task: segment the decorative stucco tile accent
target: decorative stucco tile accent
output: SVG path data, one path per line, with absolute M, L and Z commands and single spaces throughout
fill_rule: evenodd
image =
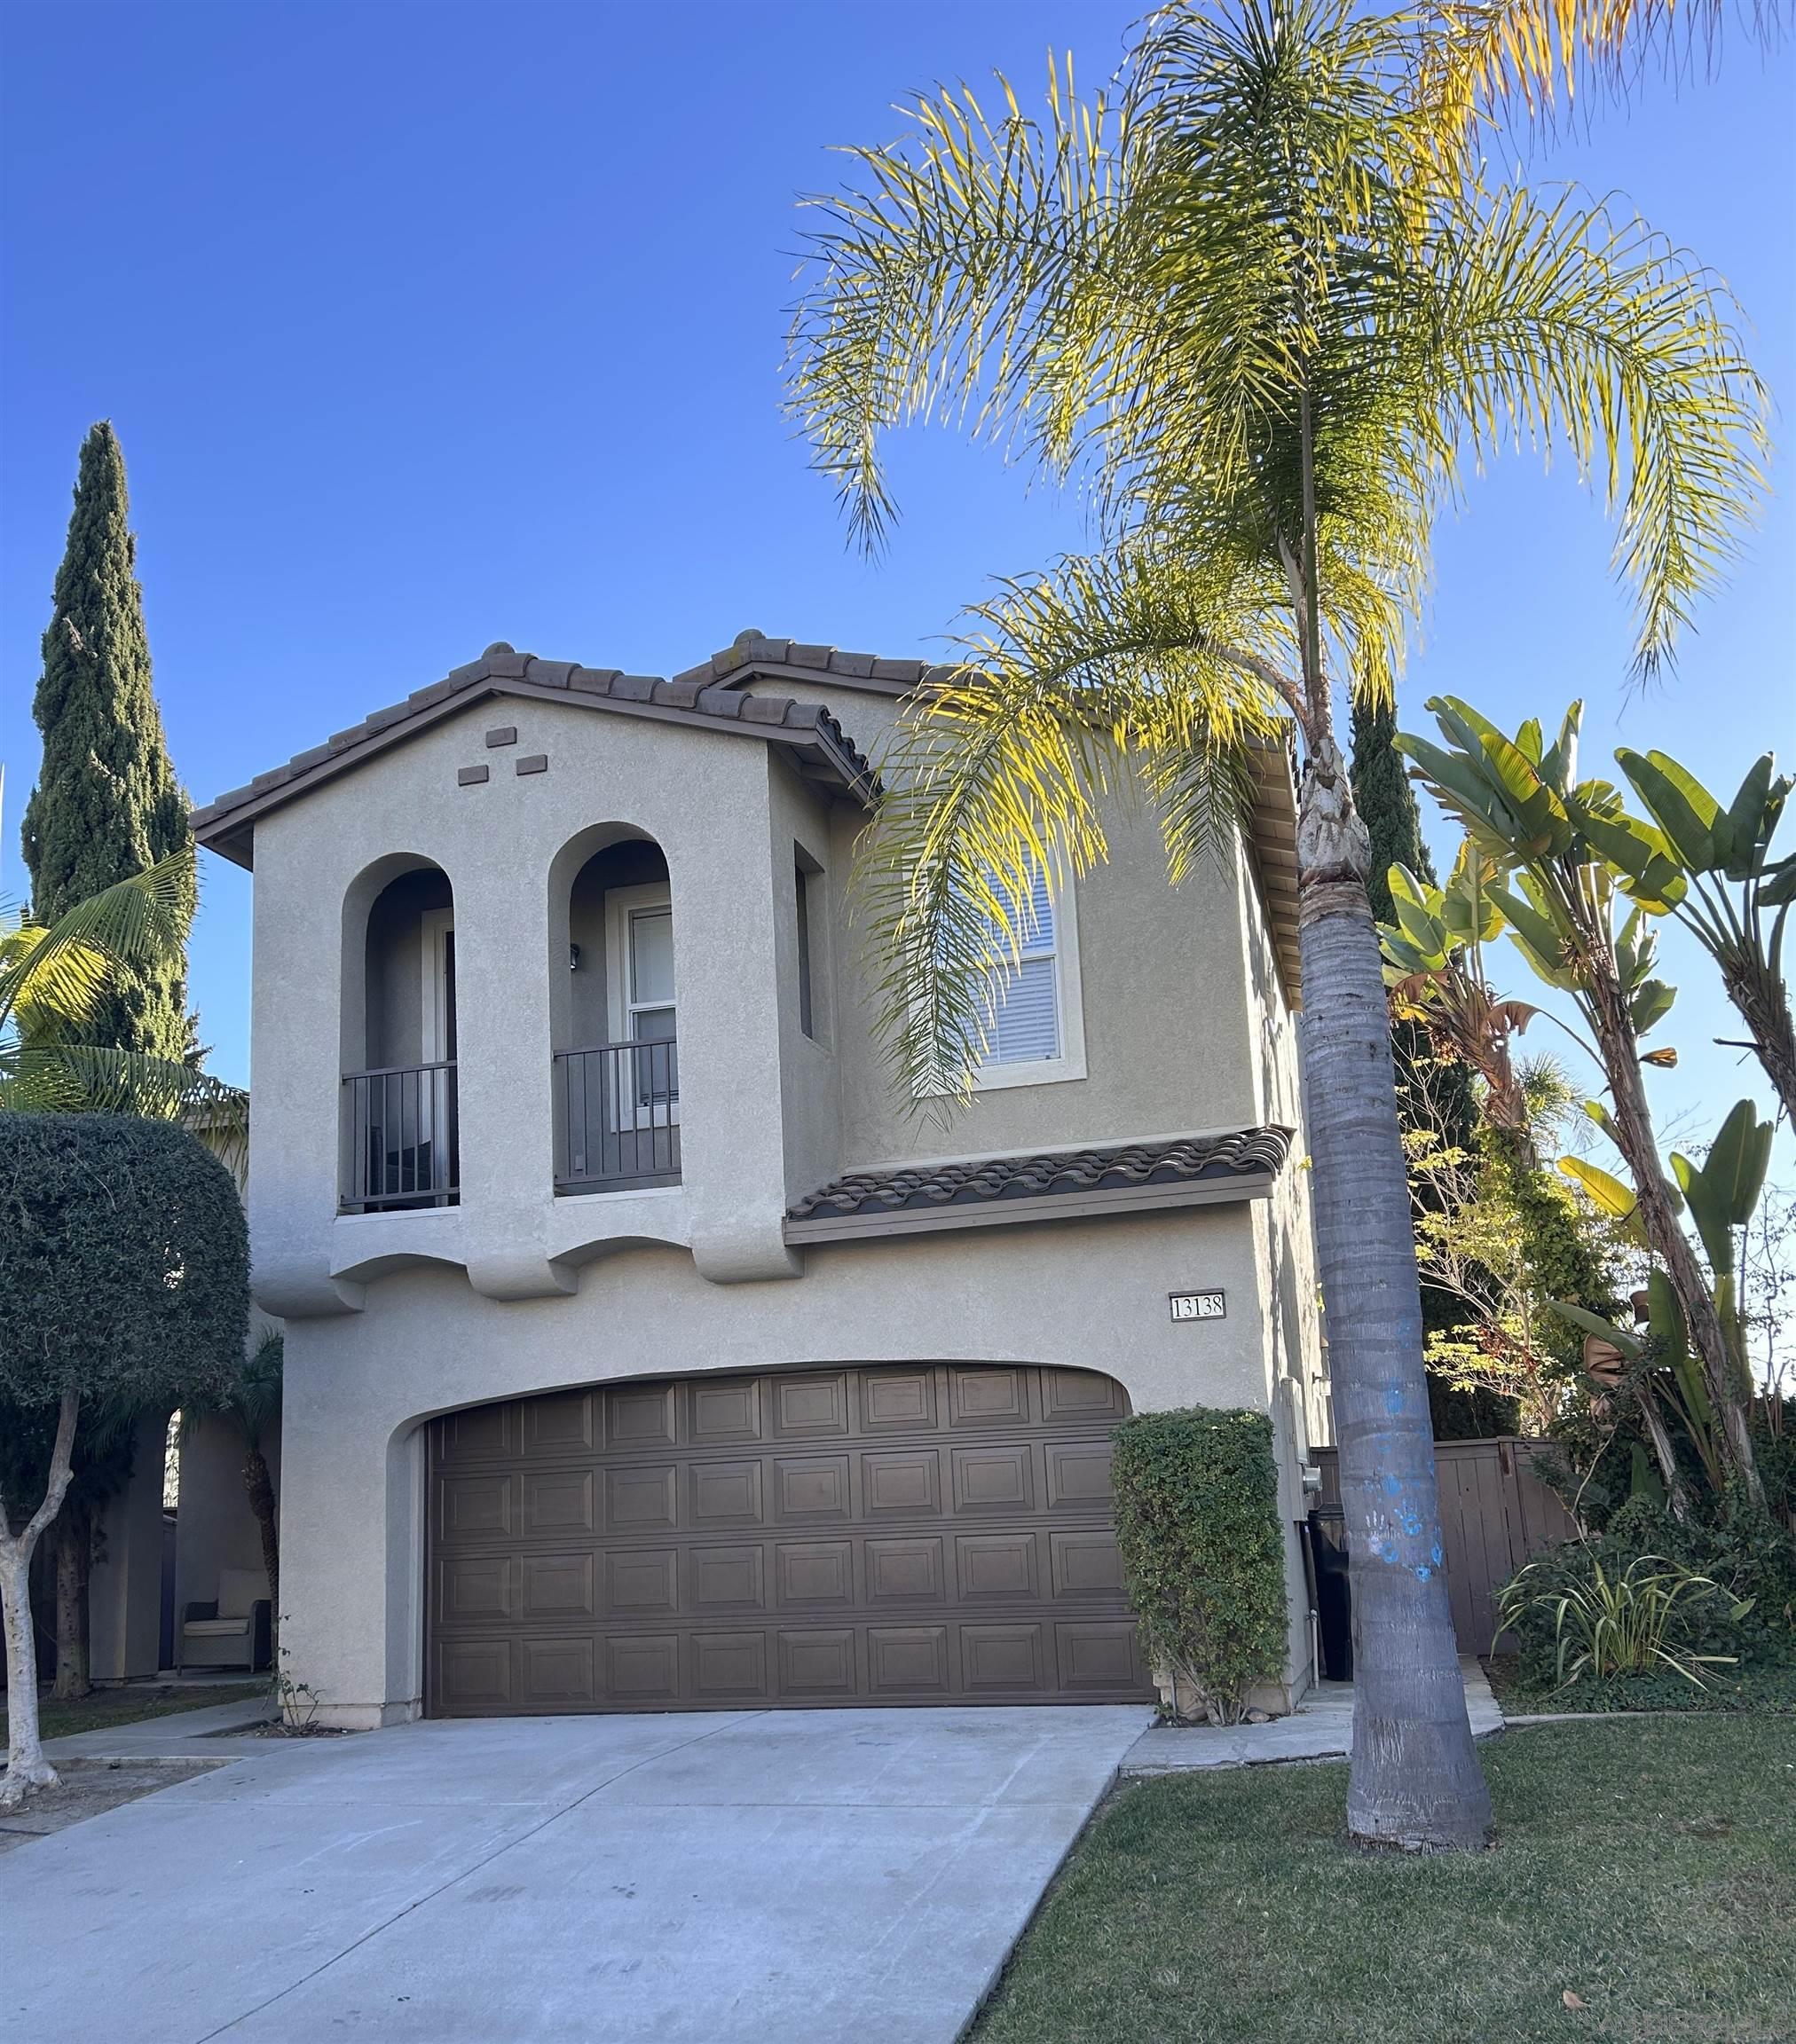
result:
M 484 783 L 489 780 L 489 768 L 485 764 L 459 767 L 457 777 L 459 786 L 469 786 Z
M 487 729 L 484 737 L 485 745 L 490 749 L 512 745 L 517 742 L 517 728 L 514 724 Z
M 540 753 L 519 757 L 516 762 L 516 774 L 520 776 L 543 773 L 547 771 L 548 761 L 547 754 Z

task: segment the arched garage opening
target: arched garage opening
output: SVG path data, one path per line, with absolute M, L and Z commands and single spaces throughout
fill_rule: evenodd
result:
M 1116 1558 L 1109 1474 L 1110 1432 L 1129 1410 L 1122 1387 L 1096 1372 L 1020 1365 L 906 1364 L 626 1381 L 463 1410 L 430 1424 L 425 1710 L 435 1717 L 725 1708 L 1149 1701 L 1153 1695 Z

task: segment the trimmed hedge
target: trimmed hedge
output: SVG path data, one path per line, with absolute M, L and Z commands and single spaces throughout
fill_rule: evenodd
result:
M 1283 1678 L 1288 1624 L 1284 1542 L 1279 1520 L 1272 1423 L 1264 1413 L 1196 1407 L 1135 1416 L 1115 1431 L 1113 1468 L 1118 1539 L 1130 1595 L 1142 1623 L 1145 1647 L 1154 1663 L 1186 1678 L 1201 1693 L 1210 1717 L 1220 1723 L 1239 1722 L 1253 1686 Z
M 248 1320 L 248 1252 L 242 1205 L 229 1171 L 180 1126 L 124 1115 L 0 1113 L 0 1395 L 24 1407 L 53 1405 L 65 1391 L 142 1404 L 221 1393 L 231 1385 L 242 1356 Z

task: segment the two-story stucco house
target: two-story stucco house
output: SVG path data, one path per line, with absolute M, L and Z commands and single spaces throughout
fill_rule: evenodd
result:
M 872 1037 L 872 989 L 844 895 L 882 741 L 926 668 L 751 635 L 669 681 L 531 658 L 503 646 L 197 813 L 201 843 L 254 871 L 254 1144 L 248 1196 L 256 1297 L 288 1328 L 282 1523 L 283 1643 L 333 1723 L 366 1726 L 425 1714 L 1131 1699 L 1153 1694 L 1117 1570 L 1107 1480 L 1108 1433 L 1129 1411 L 1201 1403 L 1273 1413 L 1288 1529 L 1303 1516 L 1299 1464 L 1325 1411 L 1294 1044 L 1295 896 L 1289 772 L 1269 755 L 1247 841 L 1173 890 L 1151 814 L 1118 814 L 1109 862 L 1041 908 L 1036 942 L 1000 990 L 994 1054 L 948 1134 L 896 1097 Z M 1309 1678 L 1307 1598 L 1292 1531 L 1290 1682 Z

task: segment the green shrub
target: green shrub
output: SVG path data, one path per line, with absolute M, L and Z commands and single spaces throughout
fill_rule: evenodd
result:
M 1136 1416 L 1117 1429 L 1113 1465 L 1119 1545 L 1131 1601 L 1141 1618 L 1145 1646 L 1153 1661 L 1192 1682 L 1217 1722 L 1238 1722 L 1255 1684 L 1280 1678 L 1288 1644 L 1284 1545 L 1278 1513 L 1271 1422 L 1264 1413 L 1195 1408 Z
M 1502 1591 L 1498 1603 L 1501 1621 L 1523 1632 L 1524 1662 L 1538 1671 L 1549 1631 L 1553 1653 L 1552 1688 L 1556 1694 L 1578 1683 L 1673 1673 L 1702 1689 L 1712 1668 L 1737 1665 L 1740 1656 L 1698 1644 L 1745 1617 L 1752 1600 L 1734 1600 L 1711 1578 L 1659 1555 L 1637 1554 L 1623 1567 L 1606 1567 L 1595 1549 L 1586 1548 L 1571 1566 L 1546 1560 L 1524 1566 Z
M 1541 1696 L 1560 1690 L 1555 1708 L 1786 1707 L 1796 1692 L 1796 1542 L 1768 1513 L 1731 1498 L 1718 1516 L 1678 1521 L 1662 1504 L 1638 1495 L 1616 1509 L 1599 1535 L 1552 1550 L 1521 1571 L 1503 1592 L 1501 1606 L 1520 1640 L 1518 1674 L 1524 1687 Z M 1713 1584 L 1713 1592 L 1683 1590 L 1671 1600 L 1657 1635 L 1671 1658 L 1646 1655 L 1627 1668 L 1606 1650 L 1562 1690 L 1579 1650 L 1572 1647 L 1562 1670 L 1561 1643 L 1585 1624 L 1583 1615 L 1609 1609 L 1617 1627 L 1636 1623 L 1676 1576 Z M 1675 1661 L 1690 1656 L 1701 1670 L 1700 1686 Z

